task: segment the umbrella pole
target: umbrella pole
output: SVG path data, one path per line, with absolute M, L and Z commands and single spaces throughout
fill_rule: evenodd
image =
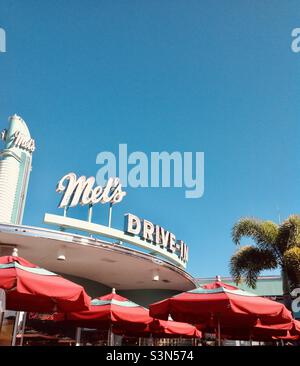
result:
M 12 341 L 11 346 L 16 346 L 16 339 L 17 333 L 19 322 L 20 317 L 20 313 L 21 312 L 17 311 L 14 325 Z
M 112 328 L 110 334 L 111 332 L 111 346 L 114 346 L 114 333 L 112 332 Z
M 249 346 L 252 346 L 253 332 L 250 328 L 249 335 Z
M 23 342 L 24 338 L 25 328 L 27 316 L 27 312 L 23 312 L 22 326 L 21 333 L 20 346 L 23 346 Z
M 218 316 L 218 346 L 221 346 L 221 328 L 220 323 L 220 319 Z
M 79 346 L 80 346 L 81 334 L 81 329 L 82 328 L 78 327 L 76 329 L 76 344 L 74 345 Z
M 108 344 L 109 346 L 113 346 L 114 344 L 114 336 L 112 330 L 112 325 L 110 325 L 108 332 Z
M 0 312 L 0 332 L 1 334 L 2 324 L 3 326 L 4 314 L 5 314 L 4 311 L 2 312 Z

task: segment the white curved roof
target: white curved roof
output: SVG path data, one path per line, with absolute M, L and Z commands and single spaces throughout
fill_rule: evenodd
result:
M 18 247 L 18 255 L 42 267 L 54 272 L 63 273 L 89 279 L 120 290 L 131 289 L 165 289 L 183 291 L 191 290 L 196 287 L 193 278 L 188 273 L 176 266 L 152 255 L 128 248 L 116 243 L 111 243 L 89 237 L 58 231 L 20 225 L 0 224 L 0 240 L 1 256 L 11 252 L 14 247 Z M 62 261 L 56 258 L 63 253 L 66 259 Z M 153 281 L 154 274 L 159 274 L 159 281 Z

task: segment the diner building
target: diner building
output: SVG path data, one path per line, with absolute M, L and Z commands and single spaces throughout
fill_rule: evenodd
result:
M 176 240 L 176 236 L 159 226 L 130 214 L 125 217 L 126 228 L 122 230 L 114 228 L 93 223 L 92 218 L 92 208 L 94 203 L 106 203 L 110 209 L 122 199 L 122 190 L 117 178 L 109 182 L 111 195 L 103 190 L 102 196 L 96 194 L 101 190 L 98 186 L 93 190 L 93 178 L 78 177 L 73 173 L 66 174 L 58 184 L 57 192 L 63 194 L 60 207 L 64 210 L 62 216 L 45 213 L 44 223 L 53 227 L 51 228 L 22 225 L 22 221 L 31 166 L 32 156 L 35 149 L 35 143 L 26 124 L 21 117 L 15 115 L 10 118 L 8 128 L 2 131 L 3 148 L 0 152 L 0 256 L 16 254 L 41 267 L 62 275 L 66 278 L 84 286 L 87 293 L 93 298 L 109 293 L 114 287 L 120 295 L 146 307 L 152 303 L 184 291 L 191 290 L 202 284 L 211 282 L 215 278 L 195 278 L 186 271 L 188 252 L 187 245 L 181 240 Z M 278 301 L 282 301 L 282 290 L 280 278 L 275 276 L 259 278 L 256 290 L 249 289 L 242 285 L 241 287 L 263 296 L 268 296 Z M 77 204 L 86 205 L 89 214 L 86 222 L 70 216 L 67 209 Z M 223 282 L 232 283 L 232 279 L 224 277 Z M 92 195 L 96 201 L 88 201 Z M 86 189 L 90 189 L 90 193 L 86 195 Z
M 123 295 L 140 304 L 145 305 L 179 292 L 191 289 L 196 286 L 194 278 L 185 271 L 186 262 L 180 261 L 177 256 L 161 246 L 149 245 L 149 240 L 143 240 L 130 233 L 125 233 L 115 229 L 80 220 L 73 219 L 66 214 L 68 208 L 74 206 L 74 200 L 63 206 L 61 200 L 61 207 L 65 209 L 63 216 L 45 214 L 45 223 L 53 226 L 53 230 L 42 227 L 35 227 L 22 225 L 22 219 L 25 203 L 32 157 L 35 147 L 35 143 L 31 136 L 27 125 L 21 117 L 15 115 L 9 119 L 9 126 L 1 134 L 4 146 L 0 153 L 1 157 L 0 164 L 0 256 L 11 254 L 14 250 L 22 257 L 40 266 L 61 274 L 67 278 L 83 285 L 90 296 L 100 296 L 115 288 Z M 60 185 L 67 184 L 68 178 L 78 179 L 72 172 Z M 109 204 L 116 204 L 118 200 L 115 195 Z M 65 200 L 69 199 L 68 192 L 65 192 Z M 126 237 L 131 245 L 126 245 Z M 74 182 L 77 184 L 82 177 Z M 57 182 L 53 182 L 54 189 Z M 136 216 L 130 215 L 136 220 Z M 138 248 L 134 249 L 135 244 Z

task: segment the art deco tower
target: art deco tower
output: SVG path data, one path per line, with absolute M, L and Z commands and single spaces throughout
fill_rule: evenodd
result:
M 27 190 L 31 168 L 32 154 L 35 149 L 35 144 L 33 139 L 31 138 L 30 133 L 26 124 L 21 117 L 14 115 L 9 120 L 9 127 L 1 132 L 1 139 L 4 143 L 4 148 L 0 152 L 0 222 L 4 223 L 21 224 L 25 205 Z

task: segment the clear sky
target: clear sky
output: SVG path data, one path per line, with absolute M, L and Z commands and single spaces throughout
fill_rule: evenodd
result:
M 228 261 L 235 249 L 230 236 L 233 223 L 243 216 L 253 216 L 278 221 L 278 213 L 283 218 L 299 211 L 300 195 L 299 145 L 300 129 L 300 55 L 291 51 L 291 30 L 300 26 L 300 1 L 273 1 L 135 0 L 94 0 L 68 1 L 0 0 L 0 27 L 6 29 L 7 53 L 0 53 L 0 127 L 7 127 L 7 117 L 15 113 L 22 116 L 29 126 L 38 147 L 34 156 L 24 224 L 42 226 L 44 212 L 59 213 L 57 206 L 60 197 L 55 192 L 56 183 L 64 174 L 71 171 L 89 176 L 97 173 L 96 154 L 105 150 L 116 152 L 120 143 L 127 143 L 129 152 L 142 150 L 148 154 L 152 151 L 203 151 L 205 155 L 205 193 L 200 199 L 186 199 L 182 188 L 128 188 L 125 200 L 113 210 L 113 226 L 123 228 L 123 213 L 130 212 L 159 224 L 186 241 L 190 248 L 189 272 L 196 276 L 228 275 Z M 94 222 L 107 222 L 107 208 L 102 207 L 95 210 Z M 87 217 L 86 208 L 72 211 L 75 217 Z

